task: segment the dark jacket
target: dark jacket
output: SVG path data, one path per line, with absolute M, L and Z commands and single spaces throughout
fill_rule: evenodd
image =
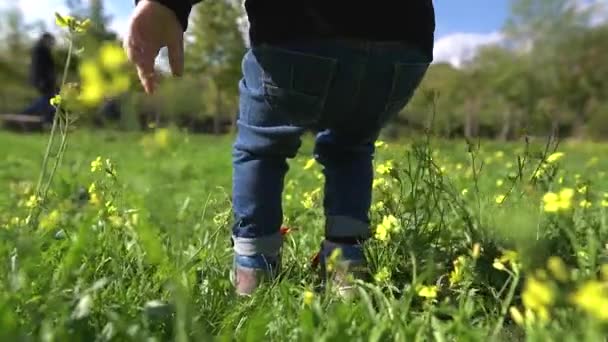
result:
M 31 64 L 30 79 L 34 87 L 43 93 L 51 93 L 55 91 L 56 85 L 56 72 L 51 50 L 41 40 L 32 48 L 32 59 Z
M 246 0 L 245 5 L 250 23 L 250 38 L 252 45 L 267 43 L 280 43 L 306 39 L 363 39 L 377 41 L 402 41 L 422 47 L 432 60 L 435 25 L 435 14 L 432 0 L 382 0 L 366 1 L 344 0 Z M 174 10 L 185 31 L 192 6 L 202 0 L 154 0 Z

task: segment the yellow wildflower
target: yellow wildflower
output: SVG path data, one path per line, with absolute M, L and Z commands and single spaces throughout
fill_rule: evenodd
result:
M 544 208 L 545 212 L 554 213 L 563 210 L 567 210 L 571 208 L 572 203 L 572 199 L 574 195 L 574 190 L 567 188 L 560 191 L 560 193 L 556 193 L 550 192 L 544 195 L 543 200 Z
M 582 185 L 584 186 L 580 186 L 577 190 L 580 194 L 584 194 L 586 193 L 588 189 L 587 185 Z
M 59 222 L 61 217 L 60 212 L 56 209 L 50 213 L 42 218 L 40 221 L 40 227 L 46 230 L 53 229 Z
M 111 71 L 116 70 L 123 66 L 127 62 L 127 58 L 125 54 L 124 50 L 117 45 L 109 43 L 105 43 L 100 49 L 99 54 L 100 52 L 101 63 L 105 68 Z
M 106 90 L 103 76 L 99 68 L 95 62 L 86 60 L 82 63 L 79 70 L 82 81 L 82 88 L 80 96 L 80 100 L 87 105 L 97 105 L 103 98 Z
M 95 160 L 91 162 L 90 167 L 91 165 L 91 172 L 96 172 L 101 170 L 103 166 L 103 164 L 99 155 Z
M 376 144 L 374 144 L 376 148 L 382 148 L 384 147 L 385 148 L 389 146 L 383 141 L 379 140 L 374 143 Z
M 563 158 L 565 154 L 562 152 L 557 152 L 552 154 L 545 160 L 549 163 L 553 163 L 558 161 Z
M 464 188 L 461 192 L 462 196 L 466 196 L 468 194 L 469 190 L 465 188 L 465 190 Z
M 418 296 L 429 299 L 433 299 L 437 297 L 438 291 L 437 286 L 420 286 L 417 288 L 417 292 Z
M 457 163 L 455 167 L 457 171 L 458 170 L 464 169 L 463 168 L 463 164 L 459 163 Z
M 579 206 L 582 208 L 588 209 L 588 208 L 592 207 L 592 203 L 591 202 L 586 200 L 582 200 L 581 202 L 580 200 Z
M 501 271 L 507 271 L 506 265 L 509 264 L 513 270 L 517 270 L 519 267 L 519 256 L 517 252 L 512 250 L 505 250 L 502 256 L 494 259 L 493 266 L 494 268 Z
M 546 283 L 532 276 L 527 279 L 522 295 L 522 300 L 525 307 L 537 314 L 542 321 L 549 321 L 549 310 L 555 299 L 555 295 L 551 287 Z
M 386 188 L 388 184 L 387 180 L 383 178 L 376 178 L 373 180 L 373 184 L 372 186 L 374 189 L 379 188 Z
M 170 134 L 169 130 L 165 128 L 160 128 L 162 129 L 157 129 L 154 133 L 154 141 L 157 147 L 164 149 L 168 147 L 170 138 Z
M 568 281 L 569 277 L 569 272 L 565 264 L 561 258 L 553 256 L 548 259 L 547 264 L 547 269 L 550 271 L 554 278 L 562 282 Z
M 474 259 L 478 259 L 480 257 L 481 251 L 481 247 L 479 243 L 476 243 L 473 245 L 472 256 Z
M 342 257 L 342 250 L 339 248 L 335 248 L 331 253 L 328 258 L 326 262 L 326 265 L 327 271 L 332 272 Z
M 312 158 L 308 160 L 305 165 L 303 169 L 306 170 L 310 169 L 311 168 L 315 165 L 316 162 L 314 158 Z
M 498 159 L 500 159 L 504 157 L 504 152 L 499 150 L 500 151 L 495 152 L 494 157 Z
M 581 309 L 597 319 L 604 321 L 608 321 L 608 289 L 606 284 L 595 280 L 593 280 L 586 283 L 571 296 L 570 300 Z
M 93 205 L 96 206 L 99 206 L 101 203 L 101 201 L 97 193 L 95 192 L 91 193 L 90 194 L 89 202 Z
M 123 225 L 124 224 L 124 220 L 120 216 L 116 215 L 111 215 L 108 219 L 113 227 L 119 227 Z
M 303 303 L 306 305 L 311 305 L 313 302 L 315 297 L 313 292 L 309 290 L 305 290 L 303 294 Z
M 61 105 L 62 99 L 61 95 L 57 94 L 52 98 L 50 100 L 50 104 L 55 107 L 57 108 L 58 107 Z
M 453 286 L 462 281 L 462 280 L 464 276 L 464 269 L 466 265 L 466 258 L 463 256 L 459 256 L 453 263 L 454 268 L 450 274 L 449 281 L 451 286 Z
M 496 181 L 496 186 L 498 187 L 502 187 L 504 184 L 504 180 L 500 179 Z
M 384 163 L 381 163 L 381 164 L 377 166 L 376 171 L 377 173 L 382 175 L 387 174 L 393 169 L 393 162 L 390 160 L 389 160 Z
M 391 276 L 391 272 L 389 271 L 387 267 L 382 267 L 374 276 L 375 281 L 379 283 L 381 283 L 385 282 L 389 280 Z
M 33 208 L 37 207 L 40 203 L 41 202 L 41 198 L 39 196 L 35 195 L 31 195 L 27 201 L 25 202 L 25 206 L 28 208 Z
M 506 195 L 497 195 L 495 198 L 495 202 L 498 204 L 503 204 L 506 198 Z
M 525 320 L 524 317 L 521 312 L 517 307 L 513 306 L 509 308 L 510 314 L 514 322 L 520 326 L 522 326 L 525 324 Z

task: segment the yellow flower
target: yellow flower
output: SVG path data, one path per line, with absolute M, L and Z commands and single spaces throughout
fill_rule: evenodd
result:
M 466 196 L 468 194 L 469 190 L 465 188 L 465 190 L 464 188 L 461 192 L 462 196 Z
M 580 207 L 583 208 L 587 209 L 591 207 L 592 207 L 592 203 L 591 202 L 586 200 L 582 200 L 579 204 Z
M 505 265 L 497 258 L 496 258 L 493 263 L 492 265 L 493 267 L 494 268 L 500 271 L 505 271 L 506 269 Z
M 56 209 L 50 213 L 42 218 L 40 221 L 40 227 L 46 230 L 52 229 L 56 227 L 59 222 L 61 217 L 60 212 Z
M 588 189 L 587 185 L 584 185 L 580 187 L 576 190 L 581 194 L 585 194 L 586 193 Z
M 31 195 L 25 204 L 26 207 L 31 209 L 36 207 L 40 204 L 41 200 L 41 199 L 39 196 L 35 195 Z
M 457 164 L 456 164 L 455 168 L 457 169 L 455 170 L 459 170 L 463 169 L 463 164 L 459 163 Z
M 99 155 L 95 160 L 91 162 L 90 167 L 91 165 L 91 172 L 96 172 L 101 170 L 103 166 L 103 164 Z
M 562 152 L 557 152 L 552 154 L 545 160 L 549 163 L 553 163 L 558 161 L 563 158 L 565 154 Z
M 496 186 L 498 187 L 502 187 L 504 185 L 504 181 L 501 179 L 500 179 L 496 181 Z
M 303 294 L 303 303 L 306 305 L 311 305 L 313 302 L 315 297 L 313 292 L 309 290 L 305 290 Z
M 437 286 L 420 286 L 417 288 L 417 292 L 418 296 L 429 299 L 433 299 L 437 297 L 438 291 Z
M 546 283 L 532 276 L 527 279 L 527 280 L 522 293 L 522 300 L 525 307 L 537 314 L 542 321 L 549 321 L 549 310 L 555 299 L 555 295 L 551 287 Z
M 504 157 L 504 152 L 499 150 L 500 151 L 495 152 L 494 157 L 498 159 L 500 159 Z
M 567 188 L 562 190 L 561 190 L 559 194 L 551 192 L 545 194 L 543 198 L 543 203 L 545 212 L 555 213 L 562 210 L 567 210 L 571 208 L 572 204 L 572 199 L 574 196 L 574 190 Z
M 82 88 L 80 96 L 81 101 L 87 105 L 97 105 L 103 99 L 105 91 L 105 84 L 103 76 L 98 66 L 93 61 L 87 60 L 82 63 L 79 70 L 82 81 Z
M 381 175 L 388 174 L 393 168 L 393 162 L 390 160 L 383 163 L 382 163 L 376 167 L 376 172 Z
M 481 251 L 481 247 L 479 243 L 476 243 L 473 245 L 472 256 L 474 259 L 478 259 L 480 257 Z
M 327 271 L 332 272 L 336 267 L 342 257 L 342 250 L 339 248 L 337 248 L 333 250 L 329 256 L 329 257 L 326 262 L 326 265 Z
M 462 280 L 464 276 L 464 268 L 466 265 L 466 258 L 463 256 L 459 256 L 453 263 L 454 268 L 450 274 L 449 281 L 451 286 L 453 286 L 462 281 Z
M 569 277 L 569 272 L 565 264 L 561 258 L 553 256 L 548 259 L 547 264 L 547 269 L 550 271 L 554 278 L 562 282 L 568 281 Z
M 382 148 L 384 147 L 385 148 L 389 146 L 383 141 L 377 140 L 379 141 L 376 141 L 374 145 L 375 145 L 376 148 Z
M 312 158 L 308 160 L 305 165 L 303 169 L 306 170 L 310 169 L 311 168 L 315 165 L 316 162 L 314 158 Z
M 608 208 L 608 199 L 604 199 L 603 201 L 602 199 L 601 205 L 602 207 L 607 208 Z
M 111 71 L 117 70 L 121 67 L 127 62 L 127 58 L 123 49 L 117 45 L 109 43 L 105 43 L 100 49 L 101 64 L 107 69 Z
M 503 204 L 506 198 L 506 196 L 504 195 L 499 195 L 495 197 L 495 202 L 498 204 Z
M 99 206 L 101 203 L 101 201 L 99 197 L 96 192 L 92 192 L 94 193 L 90 193 L 90 196 L 89 201 L 92 205 L 97 206 Z
M 513 320 L 517 325 L 522 326 L 525 324 L 525 320 L 524 317 L 521 312 L 517 307 L 513 306 L 509 308 L 510 314 Z
M 169 144 L 170 136 L 169 130 L 165 128 L 160 128 L 162 129 L 157 129 L 154 134 L 154 139 L 155 143 L 159 148 L 163 149 L 167 148 Z
M 519 256 L 517 252 L 512 250 L 505 250 L 502 256 L 494 259 L 493 266 L 496 269 L 502 271 L 507 271 L 506 264 L 509 264 L 513 270 L 517 270 L 519 267 Z
M 604 283 L 594 280 L 587 282 L 570 297 L 570 300 L 581 309 L 597 319 L 604 321 L 608 321 L 608 291 L 606 283 Z
M 58 107 L 61 105 L 62 99 L 61 95 L 57 94 L 59 95 L 56 95 L 52 98 L 50 100 L 50 104 L 55 107 L 57 108 Z
M 385 282 L 389 280 L 391 276 L 391 272 L 389 271 L 387 267 L 384 267 L 378 271 L 375 275 L 374 278 L 376 282 L 381 283 Z
M 378 201 L 371 206 L 371 210 L 374 211 L 378 211 L 383 209 L 384 207 L 384 202 L 382 201 Z
M 375 189 L 379 187 L 382 188 L 386 188 L 388 184 L 386 179 L 382 178 L 375 178 L 373 181 L 373 185 L 371 186 Z
M 374 237 L 378 240 L 383 241 L 383 242 L 388 240 L 389 236 L 389 231 L 382 225 L 378 225 L 376 229 Z
M 123 221 L 122 217 L 115 215 L 111 215 L 108 219 L 113 227 L 119 227 L 123 225 L 124 223 L 124 219 Z

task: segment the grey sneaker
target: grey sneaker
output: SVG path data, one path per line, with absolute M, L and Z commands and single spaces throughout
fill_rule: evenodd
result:
M 280 259 L 278 256 L 272 257 L 261 255 L 249 256 L 235 255 L 234 260 L 232 276 L 232 281 L 235 287 L 236 294 L 244 296 L 252 295 L 262 282 L 268 280 L 274 280 L 278 274 L 280 267 Z
M 369 281 L 370 275 L 362 244 L 341 244 L 326 240 L 321 244 L 321 249 L 318 255 L 318 263 L 320 267 L 321 277 L 324 284 L 328 284 L 334 289 L 343 297 L 350 297 L 354 292 L 354 281 L 357 280 Z

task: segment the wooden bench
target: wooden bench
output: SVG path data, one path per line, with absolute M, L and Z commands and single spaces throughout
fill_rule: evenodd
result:
M 4 127 L 15 130 L 26 131 L 42 131 L 45 125 L 44 119 L 40 116 L 17 114 L 0 114 L 0 121 Z

